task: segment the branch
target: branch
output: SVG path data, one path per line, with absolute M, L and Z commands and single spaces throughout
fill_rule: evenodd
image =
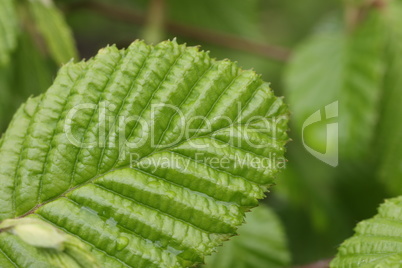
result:
M 165 26 L 166 30 L 176 35 L 228 48 L 246 52 L 258 55 L 268 59 L 272 59 L 283 62 L 288 60 L 290 56 L 290 51 L 285 48 L 273 45 L 269 45 L 257 42 L 229 34 L 219 33 L 218 32 L 180 24 L 170 21 L 166 21 Z M 135 10 L 126 8 L 121 8 L 111 5 L 99 2 L 91 1 L 81 1 L 67 7 L 67 12 L 82 9 L 86 9 L 95 12 L 111 19 L 139 25 L 146 25 L 147 19 L 145 15 Z
M 158 43 L 164 39 L 165 25 L 165 0 L 152 0 L 149 5 L 149 9 L 147 17 L 147 21 L 145 27 L 143 36 L 145 40 L 151 43 Z
M 331 259 L 327 259 L 329 260 L 324 260 L 316 262 L 311 264 L 301 266 L 293 267 L 296 268 L 329 268 L 330 262 L 333 260 Z
M 345 1 L 345 17 L 347 29 L 349 32 L 353 32 L 357 27 L 359 25 L 365 20 L 368 15 L 369 11 L 373 9 L 382 10 L 387 4 L 386 0 L 367 0 L 360 4 L 361 5 L 356 5 L 352 4 L 347 1 Z
M 373 8 L 382 9 L 387 5 L 387 0 L 373 0 L 372 4 L 371 4 Z

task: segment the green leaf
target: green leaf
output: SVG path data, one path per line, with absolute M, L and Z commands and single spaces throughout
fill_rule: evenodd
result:
M 71 32 L 63 17 L 62 13 L 53 4 L 52 0 L 29 0 L 29 9 L 40 33 L 41 33 L 52 56 L 57 63 L 62 64 L 66 63 L 73 58 L 78 59 L 75 43 Z
M 0 149 L 0 185 L 0 220 L 33 215 L 76 237 L 91 247 L 95 255 L 105 267 L 183 267 L 202 262 L 205 256 L 234 234 L 243 221 L 245 211 L 257 204 L 274 180 L 275 175 L 284 165 L 284 146 L 287 141 L 287 109 L 281 98 L 276 98 L 268 85 L 254 72 L 240 70 L 235 63 L 210 59 L 207 53 L 168 41 L 153 47 L 137 41 L 124 51 L 112 46 L 101 50 L 95 58 L 86 62 L 66 64 L 59 72 L 54 83 L 44 95 L 31 99 L 19 109 L 3 139 Z M 6 253 L 10 245 L 0 240 L 0 248 Z M 24 254 L 15 259 L 9 257 L 16 263 L 24 263 Z
M 344 267 L 379 267 L 399 267 L 402 262 L 402 197 L 392 199 L 388 200 L 380 206 L 378 214 L 371 219 L 359 223 L 355 230 L 356 234 L 351 238 L 344 242 L 339 249 L 337 257 L 331 262 L 331 267 L 341 268 Z
M 257 268 L 278 268 L 287 267 L 290 263 L 290 256 L 287 247 L 285 234 L 280 221 L 274 212 L 266 206 L 260 206 L 247 215 L 246 224 L 238 229 L 239 236 L 234 238 L 229 242 L 225 243 L 223 247 L 217 250 L 218 252 L 207 258 L 205 268 L 246 268 L 250 267 Z
M 18 27 L 18 23 L 16 11 L 14 5 L 14 0 L 2 0 L 0 3 L 0 67 L 5 65 L 9 62 L 11 54 L 17 45 L 17 39 L 19 30 Z
M 367 18 L 368 19 L 351 34 L 341 32 L 321 33 L 314 36 L 307 41 L 297 50 L 286 74 L 286 86 L 290 105 L 293 109 L 294 121 L 299 135 L 306 134 L 305 139 L 313 142 L 308 145 L 325 154 L 326 148 L 338 146 L 335 142 L 326 144 L 321 142 L 320 136 L 327 137 L 319 132 L 307 132 L 309 126 L 304 126 L 308 118 L 316 112 L 321 111 L 322 123 L 329 123 L 338 120 L 331 115 L 323 116 L 324 108 L 328 105 L 338 102 L 339 120 L 339 147 L 341 155 L 352 159 L 360 159 L 368 156 L 370 146 L 373 141 L 373 134 L 377 121 L 377 115 L 379 108 L 379 100 L 383 75 L 383 30 L 381 20 L 376 12 Z
M 401 163 L 402 157 L 402 143 L 400 142 L 402 138 L 402 124 L 401 120 L 397 119 L 402 113 L 402 95 L 400 92 L 402 85 L 402 78 L 400 74 L 402 67 L 402 60 L 400 56 L 402 52 L 402 46 L 400 43 L 402 36 L 402 31 L 400 27 L 402 20 L 402 3 L 399 1 L 392 1 L 386 11 L 387 19 L 387 31 L 389 40 L 387 54 L 387 67 L 382 100 L 382 110 L 378 128 L 377 147 L 378 162 L 380 163 L 380 177 L 387 187 L 390 193 L 396 196 L 402 194 L 402 167 Z

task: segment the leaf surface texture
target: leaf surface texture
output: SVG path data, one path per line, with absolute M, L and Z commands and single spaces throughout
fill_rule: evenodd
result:
M 105 267 L 184 267 L 199 263 L 218 246 L 234 234 L 243 221 L 245 211 L 257 205 L 281 167 L 275 160 L 282 160 L 287 136 L 287 109 L 281 98 L 275 97 L 268 84 L 252 71 L 243 71 L 230 61 L 215 61 L 205 52 L 168 41 L 152 47 L 138 40 L 125 50 L 119 50 L 113 46 L 102 49 L 96 57 L 86 62 L 70 63 L 61 68 L 54 83 L 45 94 L 28 100 L 18 111 L 0 144 L 0 185 L 0 220 L 24 216 L 40 218 L 91 247 L 93 253 Z M 8 258 L 24 268 L 24 254 L 14 257 L 8 255 L 10 244 L 1 238 L 0 247 Z M 217 165 L 209 159 L 225 159 L 225 165 Z M 253 161 L 274 160 L 263 165 L 256 165 Z M 191 129 L 188 135 L 181 135 L 185 126 Z M 209 120 L 191 120 L 203 117 Z

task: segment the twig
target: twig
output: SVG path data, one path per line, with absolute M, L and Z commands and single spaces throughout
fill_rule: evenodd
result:
M 357 27 L 360 24 L 365 20 L 368 15 L 369 11 L 373 9 L 381 10 L 382 9 L 386 6 L 387 2 L 386 1 L 388 0 L 367 0 L 362 3 L 359 5 L 355 5 L 351 4 L 346 0 L 345 3 L 345 17 L 347 29 L 349 32 L 353 32 Z
M 173 34 L 200 41 L 225 47 L 258 55 L 268 59 L 272 59 L 283 62 L 288 60 L 290 56 L 290 51 L 285 48 L 273 45 L 269 45 L 253 41 L 240 37 L 228 34 L 220 33 L 214 31 L 202 29 L 197 27 L 188 26 L 170 21 L 165 21 L 165 29 Z M 100 2 L 90 1 L 81 1 L 67 7 L 67 11 L 72 11 L 80 9 L 86 9 L 97 13 L 112 19 L 134 24 L 145 25 L 147 19 L 145 15 L 133 9 L 122 8 Z
M 290 57 L 290 51 L 284 48 L 276 46 L 259 43 L 233 35 L 219 33 L 212 31 L 182 25 L 173 23 L 168 23 L 167 28 L 171 32 L 188 38 L 197 40 L 212 44 L 218 45 L 224 47 L 246 52 L 262 56 L 268 59 L 272 59 L 283 62 L 287 61 Z
M 384 8 L 387 4 L 387 1 L 385 0 L 373 0 L 372 5 L 372 7 L 379 9 L 380 9 Z
M 327 260 L 323 260 L 310 264 L 301 266 L 293 267 L 296 268 L 329 268 L 329 265 L 332 260 L 333 259 L 329 259 Z
M 150 0 L 149 10 L 147 15 L 146 24 L 144 31 L 144 39 L 152 43 L 158 43 L 163 40 L 165 29 L 165 0 Z

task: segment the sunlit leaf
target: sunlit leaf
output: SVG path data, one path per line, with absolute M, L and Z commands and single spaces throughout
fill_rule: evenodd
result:
M 19 109 L 3 139 L 0 149 L 0 185 L 0 220 L 33 215 L 76 237 L 92 248 L 93 253 L 105 267 L 186 267 L 200 262 L 224 241 L 236 234 L 237 227 L 242 224 L 245 211 L 256 206 L 274 180 L 275 175 L 284 165 L 284 146 L 287 141 L 287 109 L 281 98 L 276 98 L 266 82 L 252 71 L 243 71 L 230 61 L 214 61 L 204 52 L 168 41 L 154 47 L 138 41 L 125 50 L 119 50 L 113 46 L 101 50 L 96 57 L 86 62 L 66 64 L 60 71 L 54 83 L 43 96 L 32 98 Z M 18 247 L 0 239 L 0 248 L 4 252 L 19 252 Z M 24 254 L 14 260 L 18 265 L 24 261 Z

